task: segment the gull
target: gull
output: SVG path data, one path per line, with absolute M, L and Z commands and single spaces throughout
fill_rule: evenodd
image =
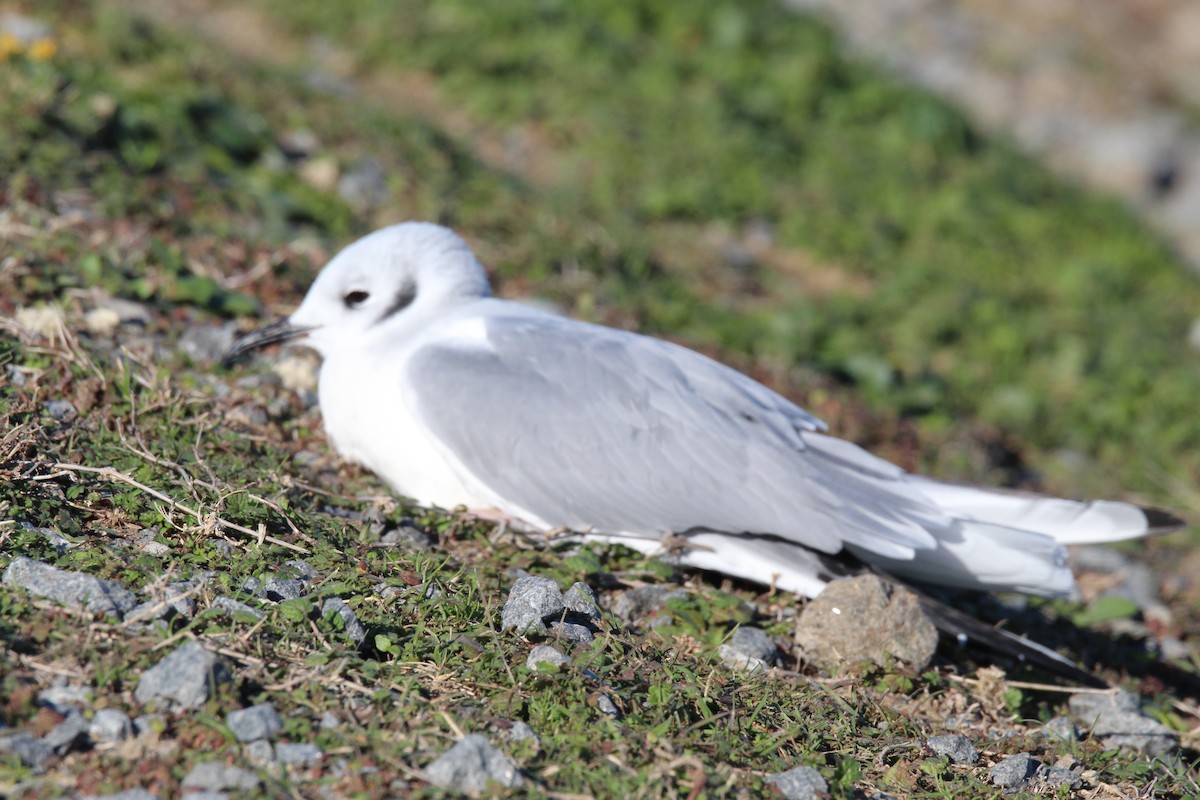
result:
M 295 340 L 320 354 L 319 405 L 328 437 L 341 456 L 376 473 L 398 493 L 426 506 L 491 510 L 541 532 L 564 531 L 815 598 L 849 557 L 902 579 L 979 590 L 1012 590 L 1043 596 L 1070 596 L 1076 587 L 1064 546 L 1135 538 L 1180 527 L 1182 521 L 1164 512 L 1115 501 L 1082 502 L 952 483 L 910 473 L 826 432 L 826 424 L 764 385 L 695 351 L 655 338 L 566 318 L 524 304 L 493 298 L 484 269 L 463 239 L 447 228 L 421 221 L 385 227 L 347 246 L 323 268 L 293 315 L 239 339 L 227 355 L 227 362 L 269 344 Z

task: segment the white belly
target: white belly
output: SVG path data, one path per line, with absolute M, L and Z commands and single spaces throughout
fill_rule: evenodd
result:
M 397 359 L 388 364 L 386 370 L 360 359 L 339 357 L 323 362 L 319 381 L 319 398 L 325 429 L 335 448 L 347 460 L 363 465 L 384 479 L 395 491 L 422 504 L 451 509 L 459 505 L 477 509 L 491 504 L 468 490 L 456 470 L 417 419 L 402 386 L 404 363 Z

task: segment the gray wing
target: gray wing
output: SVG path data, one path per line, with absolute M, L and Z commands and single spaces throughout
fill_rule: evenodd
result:
M 848 443 L 819 434 L 824 424 L 764 386 L 695 352 L 659 340 L 521 309 L 485 317 L 490 349 L 452 344 L 424 344 L 409 362 L 408 384 L 415 388 L 420 418 L 476 480 L 496 495 L 554 525 L 574 529 L 638 534 L 657 539 L 664 534 L 706 531 L 767 535 L 831 553 L 848 543 L 891 558 L 911 558 L 914 549 L 936 546 L 928 528 L 949 525 L 949 518 L 903 482 L 904 472 Z

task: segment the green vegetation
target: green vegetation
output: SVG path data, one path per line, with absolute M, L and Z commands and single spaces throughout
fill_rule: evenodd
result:
M 295 304 L 329 252 L 379 223 L 428 218 L 462 229 L 495 273 L 501 293 L 543 295 L 579 315 L 678 338 L 772 381 L 865 445 L 950 478 L 1018 478 L 1026 461 L 1063 492 L 1132 490 L 1170 506 L 1196 477 L 1200 420 L 1191 410 L 1200 378 L 1184 340 L 1200 296 L 1193 277 L 1120 206 L 1064 186 L 1006 144 L 979 134 L 958 112 L 845 58 L 825 28 L 766 3 L 688 5 L 571 3 L 403 3 L 258 0 L 236 21 L 208 20 L 262 35 L 259 54 L 231 56 L 156 1 L 136 15 L 115 4 L 54 1 L 39 9 L 54 24 L 58 53 L 26 51 L 0 63 L 0 315 L 46 306 L 61 313 L 62 331 L 40 336 L 5 322 L 0 341 L 0 399 L 0 567 L 22 554 L 139 590 L 214 571 L 196 613 L 140 628 L 93 620 L 82 644 L 80 618 L 4 586 L 0 594 L 0 724 L 27 727 L 39 714 L 35 693 L 60 674 L 92 686 L 107 705 L 141 714 L 130 694 L 140 674 L 185 636 L 225 650 L 240 675 L 198 714 L 168 717 L 159 740 L 134 757 L 117 748 L 70 754 L 43 777 L 0 755 L 0 794 L 104 793 L 150 782 L 169 797 L 200 751 L 238 760 L 224 713 L 257 701 L 277 704 L 292 742 L 312 741 L 348 765 L 341 774 L 272 773 L 264 794 L 291 797 L 322 783 L 341 796 L 436 795 L 414 774 L 465 731 L 492 734 L 519 719 L 542 741 L 504 744 L 540 795 L 707 797 L 762 794 L 765 776 L 802 763 L 819 767 L 837 798 L 878 789 L 899 795 L 990 796 L 983 774 L 911 748 L 971 703 L 981 710 L 973 734 L 1009 753 L 1000 738 L 1062 711 L 1060 694 L 951 682 L 961 652 L 921 676 L 898 667 L 827 681 L 806 672 L 753 678 L 722 667 L 717 649 L 737 625 L 754 624 L 787 641 L 795 599 L 733 584 L 667 603 L 661 626 L 643 631 L 608 618 L 596 647 L 575 649 L 570 670 L 534 672 L 524 666 L 530 643 L 498 627 L 513 569 L 594 585 L 676 582 L 672 570 L 620 550 L 537 547 L 476 520 L 394 504 L 371 477 L 329 460 L 317 413 L 265 372 L 194 363 L 175 347 L 184 329 L 274 314 Z M 1083 745 L 1030 741 L 1019 745 L 1047 760 L 1069 753 L 1113 786 L 1195 792 L 1186 772 Z M 319 576 L 306 597 L 257 603 L 244 582 L 291 576 L 291 559 L 304 559 Z M 350 78 L 286 53 L 316 32 L 354 56 Z M 108 331 L 88 325 L 98 291 L 141 304 L 149 318 Z M 1051 616 L 1099 625 L 1137 611 L 1112 600 L 1049 606 Z M 376 199 L 337 192 L 337 177 L 374 163 L 385 180 Z M 409 523 L 437 537 L 430 552 L 383 545 L 379 530 Z M 369 631 L 359 649 L 321 603 L 343 597 Z M 263 621 L 207 605 L 218 594 L 238 598 L 267 613 Z M 70 398 L 79 418 L 56 420 L 43 403 Z M 1184 728 L 1162 688 L 1154 706 L 1168 723 Z M 1058 624 L 1049 640 L 1101 648 Z M 73 542 L 64 551 L 24 524 L 56 531 Z M 1173 611 L 1185 626 L 1197 615 L 1184 597 Z M 1118 668 L 1144 660 L 1109 646 Z M 1055 455 L 1066 448 L 1084 456 L 1068 470 Z M 347 724 L 320 728 L 326 709 Z M 597 710 L 606 694 L 620 715 Z

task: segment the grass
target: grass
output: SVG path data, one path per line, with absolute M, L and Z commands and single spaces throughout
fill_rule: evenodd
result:
M 324 787 L 341 797 L 436 796 L 419 771 L 464 732 L 487 732 L 523 769 L 537 796 L 759 796 L 768 775 L 801 763 L 819 768 L 837 798 L 879 790 L 907 796 L 993 796 L 984 770 L 956 767 L 918 747 L 957 716 L 990 760 L 1027 749 L 1047 761 L 1069 754 L 1095 772 L 1089 786 L 1196 794 L 1184 767 L 1023 737 L 1063 707 L 1061 694 L 955 681 L 975 665 L 948 650 L 925 675 L 898 667 L 827 678 L 794 661 L 766 679 L 728 671 L 716 651 L 735 625 L 752 622 L 788 640 L 795 599 L 672 570 L 622 550 L 544 548 L 461 516 L 407 507 L 329 455 L 317 412 L 265 370 L 222 371 L 175 348 L 183 329 L 268 316 L 292 307 L 330 251 L 380 222 L 418 216 L 453 224 L 473 239 L 506 294 L 536 292 L 585 317 L 669 335 L 719 355 L 807 402 L 844 433 L 906 463 L 951 477 L 1020 480 L 1033 467 L 1064 491 L 1125 488 L 1166 503 L 1195 478 L 1195 381 L 1183 337 L 1197 303 L 1195 282 L 1156 239 L 1115 204 L 1063 186 L 1006 144 L 983 136 L 954 110 L 844 58 L 825 29 L 766 4 L 666 9 L 651 5 L 499 4 L 487 16 L 452 0 L 429 7 L 352 1 L 332 16 L 325 4 L 260 2 L 255 19 L 281 46 L 316 30 L 355 54 L 356 86 L 436 87 L 425 104 L 328 90 L 330 74 L 281 57 L 233 58 L 189 29 L 107 3 L 45 3 L 59 52 L 17 54 L 0 64 L 0 117 L 13 122 L 0 142 L 0 314 L 46 306 L 61 313 L 62 329 L 47 337 L 5 325 L 0 364 L 21 368 L 0 383 L 0 564 L 23 554 L 140 590 L 214 572 L 196 596 L 200 610 L 140 628 L 78 617 L 4 586 L 0 591 L 0 723 L 28 729 L 41 717 L 35 693 L 60 677 L 94 687 L 96 704 L 141 713 L 131 694 L 139 676 L 186 636 L 226 653 L 238 676 L 197 713 L 165 716 L 160 736 L 68 755 L 39 776 L 9 757 L 0 761 L 0 792 L 44 798 L 145 786 L 170 797 L 197 759 L 245 761 L 224 714 L 255 702 L 272 701 L 286 720 L 285 740 L 318 743 L 328 756 L 319 769 L 265 770 L 261 796 L 309 795 Z M 597 587 L 607 603 L 625 586 L 686 581 L 694 595 L 668 604 L 665 626 L 643 629 L 606 616 L 606 631 L 557 674 L 526 670 L 527 641 L 499 630 L 499 613 L 516 569 Z M 344 172 L 372 159 L 388 178 L 378 203 L 344 198 L 311 167 L 323 161 Z M 309 595 L 275 604 L 245 592 L 246 580 L 291 576 L 297 558 L 317 572 Z M 86 325 L 98 291 L 142 304 L 148 319 L 106 332 Z M 1096 623 L 1130 613 L 1103 605 L 1049 607 L 1054 641 L 1084 642 L 1055 616 Z M 333 596 L 347 601 L 370 633 L 360 649 L 319 606 Z M 437 540 L 431 551 L 383 545 L 381 530 L 413 525 Z M 1154 688 L 1148 700 L 1162 717 L 1186 728 L 1169 686 Z M 208 604 L 220 594 L 251 604 L 264 618 L 224 614 Z M 534 727 L 540 743 L 506 743 L 498 732 L 518 719 Z M 54 420 L 43 403 L 66 397 L 81 413 L 72 423 Z M 312 133 L 316 146 L 300 154 L 280 142 L 298 130 Z M 1130 684 L 1137 659 L 1126 652 L 1109 674 Z M 1195 621 L 1195 603 L 1182 596 L 1172 609 L 1184 627 Z M 72 539 L 63 552 L 22 522 Z M 160 555 L 130 544 L 139 534 L 166 548 Z M 618 717 L 600 711 L 601 694 L 616 704 Z

